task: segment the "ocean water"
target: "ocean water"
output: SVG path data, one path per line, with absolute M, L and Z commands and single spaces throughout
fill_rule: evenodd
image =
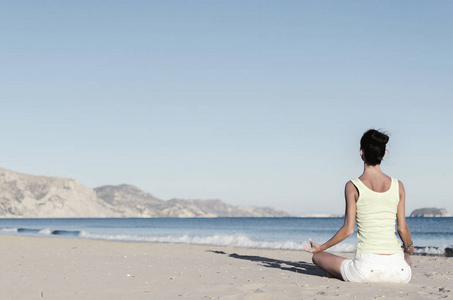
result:
M 303 250 L 302 242 L 311 238 L 320 244 L 326 241 L 343 225 L 343 218 L 119 218 L 93 218 L 87 219 L 0 219 L 0 234 L 17 235 L 65 237 L 125 241 L 211 245 L 257 248 Z M 417 253 L 423 255 L 445 255 L 453 246 L 453 218 L 407 218 L 407 222 L 410 228 Z M 355 233 L 348 239 L 328 250 L 334 252 L 355 252 L 357 240 Z

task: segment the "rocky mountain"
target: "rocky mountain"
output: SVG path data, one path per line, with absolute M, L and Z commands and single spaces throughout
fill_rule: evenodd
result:
M 50 218 L 73 217 L 101 217 L 120 216 L 115 213 L 115 209 L 107 203 L 103 201 L 99 201 L 95 191 L 72 179 L 37 176 L 21 174 L 0 168 L 0 217 L 46 217 Z
M 134 186 L 123 184 L 124 185 L 114 186 L 109 185 L 96 188 L 94 190 L 100 201 L 102 201 L 115 208 L 115 210 L 123 216 L 130 217 L 162 217 L 161 210 L 165 208 L 165 201 L 159 199 L 150 194 L 145 192 Z
M 246 207 L 229 205 L 220 200 L 191 200 L 175 199 L 164 201 L 131 185 L 103 186 L 93 190 L 72 179 L 28 175 L 18 173 L 0 168 L 0 217 L 60 218 L 71 217 L 77 218 L 84 217 L 280 217 L 289 216 L 287 213 L 266 207 Z
M 188 217 L 263 217 L 285 217 L 289 216 L 287 213 L 267 207 L 235 206 L 229 205 L 220 200 L 193 200 L 174 199 L 167 201 L 170 207 L 165 210 L 168 217 L 175 215 L 188 214 L 186 213 L 192 214 Z
M 439 209 L 437 208 L 421 208 L 413 211 L 410 215 L 410 217 L 451 217 L 451 214 L 444 208 Z
M 262 207 L 246 207 L 229 205 L 220 200 L 196 200 L 174 199 L 166 201 L 161 200 L 155 197 L 151 194 L 145 192 L 132 185 L 120 185 L 118 186 L 104 186 L 95 189 L 98 197 L 114 207 L 120 213 L 128 215 L 140 213 L 140 217 L 279 217 L 290 216 L 284 212 L 270 208 Z

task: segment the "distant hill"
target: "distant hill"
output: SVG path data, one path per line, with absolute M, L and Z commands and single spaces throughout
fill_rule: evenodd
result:
M 444 208 L 439 209 L 437 208 L 421 208 L 413 211 L 410 216 L 413 217 L 449 217 L 452 215 Z
M 270 208 L 262 207 L 246 207 L 229 205 L 220 200 L 196 200 L 174 199 L 166 201 L 161 200 L 148 193 L 141 190 L 134 186 L 125 184 L 117 186 L 105 186 L 94 189 L 98 197 L 114 207 L 120 213 L 129 215 L 139 213 L 141 217 L 282 217 L 289 216 L 287 213 Z
M 139 217 L 162 217 L 161 210 L 165 208 L 165 201 L 159 199 L 150 194 L 145 192 L 134 186 L 125 184 L 121 185 L 115 186 L 110 185 L 99 187 L 94 189 L 99 201 L 103 201 L 112 207 L 114 207 L 116 212 L 122 216 Z
M 74 179 L 27 175 L 0 168 L 0 217 L 60 218 L 101 217 L 284 217 L 289 215 L 285 212 L 266 207 L 246 207 L 229 205 L 220 200 L 194 200 L 174 199 L 166 201 L 157 198 L 132 185 L 104 186 L 93 189 L 88 188 Z
M 0 217 L 46 217 L 50 218 L 73 217 L 99 217 L 120 216 L 114 212 L 114 208 L 103 201 L 99 201 L 95 191 L 72 179 L 38 176 L 22 174 L 0 168 Z
M 205 214 L 206 217 L 216 216 L 221 217 L 286 217 L 290 215 L 285 212 L 276 210 L 272 208 L 268 207 L 240 206 L 235 206 L 229 205 L 220 200 L 195 200 L 173 199 L 166 202 L 170 205 L 168 212 L 168 216 L 173 216 L 174 212 L 178 215 L 190 213 L 195 215 L 198 214 Z

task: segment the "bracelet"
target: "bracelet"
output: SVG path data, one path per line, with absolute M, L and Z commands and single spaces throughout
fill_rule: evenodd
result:
M 405 246 L 401 247 L 405 250 L 403 251 L 406 252 L 411 249 L 414 248 L 413 243 L 410 244 L 410 245 L 406 247 Z

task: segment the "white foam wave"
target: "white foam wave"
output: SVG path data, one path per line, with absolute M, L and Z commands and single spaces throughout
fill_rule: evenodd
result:
M 444 256 L 445 254 L 445 249 L 451 246 L 444 245 L 440 247 L 427 247 L 419 248 L 415 249 L 415 253 L 421 255 L 427 255 L 440 256 Z
M 18 228 L 2 228 L 1 231 L 6 232 L 18 232 Z
M 51 235 L 53 231 L 50 229 L 46 228 L 41 230 L 37 233 L 44 235 Z
M 274 241 L 254 240 L 244 235 L 220 235 L 220 234 L 209 236 L 191 236 L 187 235 L 175 236 L 145 236 L 123 235 L 111 235 L 95 234 L 81 231 L 79 237 L 91 239 L 97 239 L 121 241 L 153 242 L 160 243 L 179 243 L 184 244 L 207 245 L 226 246 L 248 248 L 278 249 L 287 250 L 303 250 L 303 244 L 292 241 Z M 332 249 L 336 252 L 351 252 L 355 251 L 355 246 L 350 244 L 346 244 Z

